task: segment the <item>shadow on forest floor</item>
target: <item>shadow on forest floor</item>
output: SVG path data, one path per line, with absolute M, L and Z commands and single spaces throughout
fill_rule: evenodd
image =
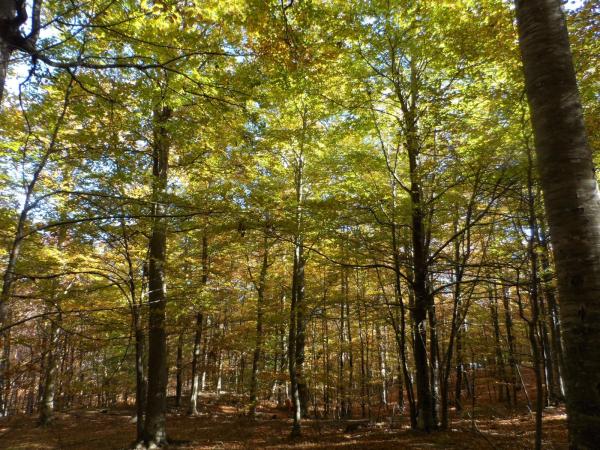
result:
M 287 417 L 287 412 L 266 406 L 260 409 L 256 421 L 241 415 L 239 406 L 234 403 L 218 402 L 206 396 L 200 417 L 188 417 L 174 408 L 168 418 L 168 435 L 173 444 L 169 448 L 182 450 L 219 449 L 372 449 L 407 448 L 418 449 L 528 449 L 533 447 L 533 419 L 527 412 L 511 413 L 491 408 L 476 410 L 477 422 L 475 431 L 469 418 L 453 420 L 450 431 L 427 433 L 410 431 L 406 417 L 391 423 L 389 418 L 377 423 L 360 422 L 361 427 L 347 427 L 346 421 L 318 420 L 304 420 L 303 438 L 291 441 L 289 437 L 291 422 Z M 41 449 L 98 450 L 128 449 L 135 438 L 135 424 L 131 417 L 132 409 L 109 410 L 75 410 L 57 414 L 53 423 L 46 427 L 36 427 L 36 418 L 29 416 L 17 416 L 0 420 L 0 449 L 36 450 Z M 567 449 L 566 418 L 563 408 L 550 408 L 545 411 L 543 447 L 549 449 Z M 346 432 L 350 428 L 358 428 L 351 432 Z

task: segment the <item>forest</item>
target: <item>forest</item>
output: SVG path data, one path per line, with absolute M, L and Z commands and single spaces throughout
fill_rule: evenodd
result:
M 600 201 L 595 163 L 600 157 L 600 2 L 591 0 L 0 0 L 0 449 L 282 449 L 287 448 L 600 449 Z

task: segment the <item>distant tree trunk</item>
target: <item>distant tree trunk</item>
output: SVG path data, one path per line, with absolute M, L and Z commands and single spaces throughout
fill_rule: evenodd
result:
M 399 307 L 400 316 L 399 321 L 395 319 L 394 313 L 390 310 L 390 316 L 395 329 L 396 341 L 401 358 L 402 374 L 406 388 L 409 406 L 409 412 L 411 428 L 415 429 L 417 426 L 417 409 L 411 376 L 408 366 L 406 335 L 406 308 L 402 292 L 401 277 L 400 275 L 401 265 L 396 223 L 392 222 L 391 228 L 394 266 L 394 298 Z M 394 181 L 393 191 L 395 200 L 396 197 L 396 184 Z
M 182 332 L 178 335 L 177 346 L 176 369 L 176 391 L 175 406 L 178 407 L 181 405 L 182 390 L 182 386 L 183 354 L 183 341 L 184 333 Z
M 597 297 L 600 290 L 600 199 L 592 157 L 585 129 L 565 19 L 559 0 L 516 0 L 516 10 L 520 45 L 524 69 L 527 94 L 530 106 L 539 168 L 547 215 L 557 268 L 561 319 L 564 343 L 566 393 L 570 446 L 579 449 L 596 449 L 600 438 L 600 302 Z
M 430 376 L 432 399 L 431 408 L 432 406 L 432 424 L 435 429 L 438 425 L 438 414 L 440 398 L 439 386 L 440 382 L 439 371 L 440 360 L 439 353 L 439 347 L 437 335 L 437 326 L 435 305 L 433 297 L 431 295 L 428 311 L 428 315 L 430 338 L 430 350 L 429 354 L 430 364 Z
M 348 300 L 348 287 L 347 272 L 346 268 L 341 268 L 341 286 L 340 309 L 339 353 L 338 358 L 338 380 L 339 412 L 339 416 L 340 418 L 348 416 L 348 398 L 346 376 L 346 364 L 348 357 L 347 358 L 346 341 L 346 320 L 345 316 L 346 312 L 345 304 Z
M 250 392 L 250 413 L 253 417 L 256 413 L 257 403 L 258 379 L 258 373 L 260 360 L 262 351 L 263 339 L 263 326 L 264 302 L 268 264 L 269 251 L 268 232 L 267 226 L 265 226 L 263 241 L 263 255 L 260 273 L 258 281 L 255 286 L 257 293 L 256 339 L 253 356 Z
M 510 394 L 507 388 L 507 376 L 502 349 L 500 328 L 498 306 L 498 301 L 495 289 L 490 289 L 489 293 L 490 303 L 490 310 L 494 333 L 495 361 L 495 371 L 497 376 L 501 382 L 498 396 L 498 400 L 501 402 L 505 400 L 505 394 L 510 399 Z
M 325 378 L 323 398 L 324 408 L 324 416 L 329 418 L 331 405 L 330 386 L 330 371 L 331 371 L 329 343 L 329 334 L 327 314 L 323 314 L 322 320 L 323 338 L 323 351 L 325 356 L 324 361 L 324 372 Z M 325 312 L 326 310 L 326 291 L 324 291 L 323 306 Z
M 192 360 L 192 384 L 190 394 L 188 413 L 190 415 L 198 415 L 197 404 L 198 396 L 201 389 L 200 368 L 200 361 L 202 357 L 201 343 L 203 328 L 203 314 L 199 311 L 196 316 L 196 324 Z M 208 239 L 205 232 L 202 238 L 202 252 L 201 256 L 202 270 L 202 285 L 205 289 L 208 281 Z
M 507 286 L 502 286 L 502 296 L 506 331 L 507 341 L 508 360 L 511 372 L 510 373 L 510 384 L 512 395 L 512 403 L 515 407 L 517 403 L 517 379 L 518 371 L 515 344 L 515 340 L 513 330 L 513 322 L 510 301 L 510 294 Z
M 278 407 L 282 407 L 284 404 L 284 398 L 287 388 L 287 383 L 283 380 L 286 364 L 285 337 L 285 326 L 280 324 L 278 332 L 278 351 L 280 359 L 277 386 L 277 403 Z M 283 314 L 285 307 L 285 295 L 283 291 L 280 296 L 280 304 L 279 302 L 280 313 Z
M 379 326 L 377 324 L 376 328 L 376 332 L 378 345 L 378 356 L 379 370 L 381 378 L 381 392 L 380 401 L 384 406 L 388 407 L 388 394 L 387 371 L 387 344 L 385 339 L 386 333 L 382 334 Z
M 458 412 L 462 412 L 463 408 L 462 399 L 462 388 L 464 373 L 464 357 L 463 346 L 464 324 L 464 320 L 462 319 L 457 325 L 456 338 L 456 369 L 455 392 L 455 410 Z
M 146 389 L 147 387 L 144 367 L 145 351 L 145 336 L 142 318 L 141 304 L 133 303 L 133 318 L 135 334 L 135 353 L 136 385 L 136 428 L 137 440 L 140 441 L 144 439 L 144 419 L 146 396 L 147 394 Z
M 166 211 L 165 196 L 167 185 L 169 148 L 170 146 L 167 125 L 173 111 L 168 107 L 164 106 L 154 111 L 153 174 L 153 212 L 152 233 L 149 243 L 149 267 L 148 274 L 149 296 L 149 340 L 148 363 L 148 384 L 145 423 L 146 442 L 160 446 L 166 444 L 166 393 L 168 373 L 167 362 L 166 327 L 166 292 L 165 269 L 167 241 L 167 223 L 164 215 Z
M 197 313 L 196 318 L 196 325 L 194 339 L 192 363 L 192 384 L 190 392 L 190 396 L 188 414 L 193 416 L 198 414 L 197 405 L 197 401 L 201 386 L 200 372 L 201 346 L 201 342 L 203 323 L 203 313 Z
M 367 372 L 365 356 L 365 345 L 369 345 L 366 341 L 366 337 L 367 331 L 362 329 L 367 325 L 362 323 L 360 308 L 359 309 L 359 314 L 357 315 L 358 323 L 358 330 L 360 345 L 360 395 L 361 417 L 364 418 L 366 417 L 366 401 L 367 397 L 366 393 L 367 391 L 366 387 L 368 382 L 366 378 L 367 378 Z M 380 373 L 381 371 L 381 363 L 380 365 Z M 382 391 L 382 397 L 384 395 Z
M 47 356 L 45 361 L 44 386 L 43 394 L 41 400 L 40 407 L 39 424 L 43 426 L 47 425 L 51 422 L 55 406 L 56 373 L 57 369 L 57 353 L 58 349 L 59 331 L 57 324 L 60 320 L 58 316 L 57 318 L 50 321 L 48 343 L 49 343 Z
M 346 313 L 346 325 L 348 344 L 348 360 L 349 378 L 348 382 L 347 399 L 346 403 L 347 407 L 347 417 L 351 417 L 353 409 L 352 400 L 355 386 L 354 385 L 354 360 L 351 323 L 351 318 L 350 302 L 348 296 L 345 301 Z M 348 284 L 345 288 L 349 289 Z
M 548 244 L 543 217 L 540 221 L 540 246 L 542 250 L 540 260 L 541 258 L 543 290 L 547 306 L 546 320 L 550 328 L 550 339 L 551 351 L 554 361 L 553 367 L 554 377 L 554 385 L 549 387 L 549 400 L 552 404 L 556 404 L 565 400 L 562 374 L 563 370 L 564 362 L 561 339 L 561 332 L 560 328 L 558 307 L 555 294 L 555 289 L 552 282 L 552 275 L 550 267 L 550 261 Z

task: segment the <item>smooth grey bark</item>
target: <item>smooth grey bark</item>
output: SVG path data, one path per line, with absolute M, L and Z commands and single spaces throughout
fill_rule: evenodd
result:
M 526 90 L 531 112 L 540 177 L 557 269 L 561 321 L 564 344 L 564 373 L 570 446 L 579 449 L 595 449 L 600 439 L 600 301 L 598 297 L 600 290 L 600 199 L 592 157 L 585 128 L 565 20 L 559 0 L 516 0 L 516 11 L 520 46 L 524 70 Z
M 168 177 L 168 165 L 170 141 L 167 125 L 172 115 L 172 110 L 166 106 L 155 108 L 153 116 L 153 182 L 152 233 L 149 241 L 148 292 L 149 308 L 148 382 L 145 421 L 145 440 L 151 445 L 163 446 L 167 443 L 166 429 L 166 392 L 168 375 L 167 360 L 166 321 L 166 291 L 165 268 L 167 244 L 167 224 L 164 215 L 166 211 L 165 199 Z

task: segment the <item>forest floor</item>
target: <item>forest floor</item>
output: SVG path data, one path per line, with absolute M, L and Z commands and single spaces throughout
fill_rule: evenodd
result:
M 216 449 L 401 449 L 527 449 L 533 447 L 534 421 L 528 411 L 510 412 L 498 405 L 486 405 L 475 409 L 476 422 L 474 427 L 468 410 L 462 419 L 454 419 L 449 431 L 429 433 L 410 431 L 407 416 L 396 416 L 394 421 L 384 417 L 377 421 L 360 421 L 304 420 L 303 438 L 295 440 L 290 439 L 291 422 L 286 411 L 263 405 L 255 420 L 244 416 L 238 403 L 207 396 L 202 401 L 202 413 L 197 417 L 187 417 L 182 409 L 172 409 L 167 421 L 170 449 L 185 450 Z M 107 450 L 131 448 L 135 435 L 135 424 L 131 417 L 132 409 L 119 408 L 107 410 L 74 410 L 57 414 L 52 424 L 46 427 L 38 427 L 34 416 L 15 416 L 0 420 L 0 450 L 52 450 L 56 449 Z M 549 449 L 567 449 L 566 416 L 562 407 L 545 409 L 543 447 Z

